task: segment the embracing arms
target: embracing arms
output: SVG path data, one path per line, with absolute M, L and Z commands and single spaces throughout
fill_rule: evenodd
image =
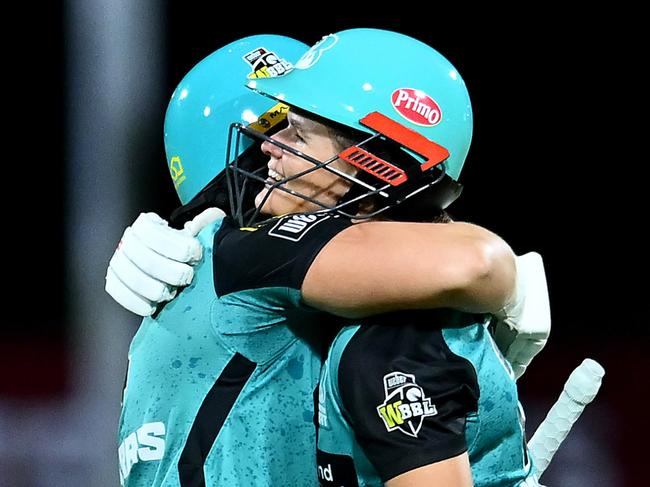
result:
M 303 297 L 306 303 L 334 314 L 351 318 L 395 310 L 448 307 L 476 313 L 492 312 L 504 307 L 514 290 L 515 278 L 515 257 L 511 249 L 501 238 L 479 226 L 461 222 L 447 223 L 368 222 L 353 225 L 334 237 L 317 256 L 306 275 L 302 289 Z

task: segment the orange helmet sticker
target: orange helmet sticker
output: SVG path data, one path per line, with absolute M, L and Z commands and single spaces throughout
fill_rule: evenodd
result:
M 445 161 L 450 155 L 449 151 L 444 147 L 428 139 L 419 133 L 412 130 L 384 115 L 378 112 L 372 112 L 360 120 L 361 124 L 395 141 L 404 147 L 416 153 L 425 158 L 425 160 L 421 165 L 421 170 L 425 171 Z

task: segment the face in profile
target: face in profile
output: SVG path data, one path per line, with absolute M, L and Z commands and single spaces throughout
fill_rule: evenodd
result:
M 266 140 L 261 147 L 262 151 L 269 156 L 267 186 L 255 197 L 255 205 L 259 208 L 262 204 L 261 213 L 278 216 L 290 213 L 309 212 L 322 209 L 324 207 L 293 194 L 269 186 L 313 168 L 314 164 L 291 152 L 283 149 Z M 271 138 L 318 160 L 323 161 L 331 159 L 343 149 L 333 136 L 331 131 L 326 125 L 289 110 L 288 117 L 288 126 Z M 350 188 L 351 182 L 323 168 L 319 168 L 280 185 L 284 188 L 309 197 L 328 207 L 334 206 Z M 329 165 L 348 174 L 355 174 L 354 168 L 339 159 Z

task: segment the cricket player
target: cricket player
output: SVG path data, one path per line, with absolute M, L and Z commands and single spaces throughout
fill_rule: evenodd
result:
M 425 312 L 400 312 L 372 316 L 353 326 L 344 328 L 333 343 L 321 379 L 319 398 L 319 479 L 323 485 L 459 486 L 480 485 L 517 485 L 532 478 L 533 472 L 526 449 L 522 409 L 517 399 L 515 373 L 496 346 L 487 326 L 492 318 L 455 311 L 430 310 Z M 463 107 L 469 113 L 469 98 L 454 97 L 462 80 L 453 67 L 433 49 L 404 35 L 369 29 L 357 29 L 327 36 L 298 62 L 298 69 L 284 78 L 261 80 L 254 87 L 266 95 L 282 99 L 292 107 L 288 121 L 298 136 L 294 143 L 299 146 L 319 132 L 313 121 L 316 115 L 325 124 L 334 122 L 359 129 L 365 124 L 429 159 L 415 168 L 436 164 L 432 159 L 449 147 L 445 157 L 446 170 L 453 175 L 462 134 L 463 118 L 453 107 Z M 353 166 L 375 173 L 381 182 L 365 194 L 372 198 L 371 214 L 394 199 L 404 198 L 409 205 L 409 178 L 417 179 L 406 161 L 393 154 L 390 162 L 401 161 L 401 166 L 390 165 L 363 149 L 369 141 L 357 144 L 343 154 Z M 532 254 L 520 258 L 519 288 L 513 303 L 526 294 L 522 286 L 541 288 L 546 294 L 546 284 L 540 256 Z M 267 141 L 262 145 L 271 155 L 269 184 L 274 185 L 296 171 L 291 163 L 281 160 L 293 140 L 282 132 L 273 138 L 284 143 L 280 149 Z M 548 316 L 548 298 L 528 301 L 527 316 Z M 271 193 L 258 197 L 257 206 L 270 213 L 285 204 Z M 377 69 L 384 58 L 392 59 L 407 51 L 411 57 L 385 73 Z M 426 127 L 415 134 L 393 124 L 395 119 Z M 444 116 L 459 124 L 451 135 L 438 126 Z M 340 198 L 334 197 L 329 208 L 344 213 L 348 211 Z M 442 144 L 442 149 L 417 137 L 428 129 L 433 133 L 429 140 Z M 450 187 L 431 182 L 427 196 Z M 439 76 L 431 91 L 424 91 L 427 76 Z M 340 79 L 333 76 L 344 66 L 356 67 Z M 431 69 L 431 73 L 419 73 L 418 66 L 423 63 Z M 402 303 L 412 298 L 400 287 Z M 503 311 L 495 311 L 496 320 L 504 321 Z M 297 108 L 311 114 L 296 118 Z M 526 368 L 514 361 L 519 375 Z M 290 188 L 296 193 L 303 191 L 296 183 Z M 371 114 L 359 121 L 356 112 Z M 415 248 L 412 261 L 422 260 Z M 303 205 L 308 212 L 310 203 L 305 197 Z M 348 171 L 340 165 L 337 176 Z M 546 304 L 539 309 L 531 309 L 538 303 Z M 392 118 L 377 115 L 391 112 Z M 407 257 L 397 263 L 410 262 Z

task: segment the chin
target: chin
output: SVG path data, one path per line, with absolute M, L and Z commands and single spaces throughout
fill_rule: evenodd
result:
M 266 191 L 262 191 L 255 197 L 255 206 L 259 208 L 261 213 L 273 216 L 279 216 L 301 212 L 314 211 L 321 208 L 319 206 L 309 204 L 304 200 L 298 197 L 290 195 L 281 191 L 272 191 L 262 207 L 260 209 L 260 204 L 266 195 Z M 311 210 L 310 206 L 317 206 Z
M 278 200 L 278 196 L 272 192 L 268 197 L 262 206 L 259 206 L 267 194 L 267 191 L 262 191 L 256 196 L 255 201 L 255 206 L 259 209 L 260 213 L 267 215 L 273 216 L 277 216 L 283 214 L 278 211 L 278 207 L 283 207 Z
M 256 196 L 254 202 L 256 208 L 260 209 L 260 211 L 266 212 L 266 211 L 270 206 L 270 201 L 272 200 L 273 196 L 274 195 L 269 195 L 264 204 L 263 207 L 260 207 L 262 201 L 263 201 L 267 194 L 267 190 L 261 190 Z

